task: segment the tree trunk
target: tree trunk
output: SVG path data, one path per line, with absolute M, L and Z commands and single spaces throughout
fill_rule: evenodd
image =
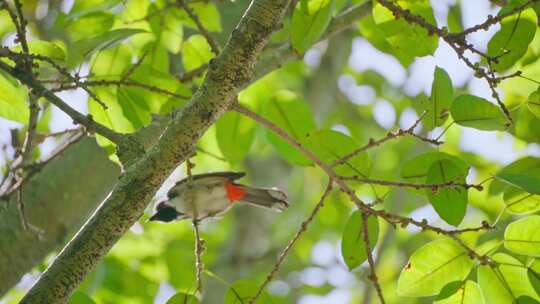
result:
M 21 198 L 29 224 L 43 231 L 42 237 L 38 238 L 37 233 L 23 228 L 17 201 L 17 193 L 13 193 L 8 201 L 0 201 L 0 206 L 5 209 L 0 211 L 0 269 L 0 296 L 10 289 L 27 272 L 40 263 L 47 254 L 63 245 L 81 226 L 83 222 L 107 195 L 115 184 L 120 172 L 119 167 L 108 159 L 104 150 L 98 146 L 93 138 L 84 138 L 53 159 L 21 189 Z

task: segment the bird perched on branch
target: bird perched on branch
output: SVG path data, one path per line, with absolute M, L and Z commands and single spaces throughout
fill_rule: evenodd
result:
M 150 217 L 149 221 L 154 221 L 169 222 L 174 220 L 193 219 L 198 221 L 206 219 L 218 217 L 226 212 L 237 202 L 241 202 L 260 207 L 271 209 L 280 212 L 287 208 L 289 204 L 285 193 L 277 188 L 263 188 L 251 187 L 234 182 L 246 175 L 242 172 L 216 172 L 206 174 L 194 175 L 190 178 L 183 179 L 175 184 L 169 191 L 167 195 L 168 199 L 157 204 L 155 213 Z

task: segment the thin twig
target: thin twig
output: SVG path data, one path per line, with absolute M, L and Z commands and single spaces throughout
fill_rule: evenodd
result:
M 433 139 L 423 137 L 414 133 L 414 130 L 425 116 L 428 113 L 425 110 L 416 121 L 407 129 L 400 129 L 394 132 L 390 132 L 384 137 L 380 139 L 376 140 L 370 138 L 367 144 L 357 149 L 337 160 L 332 163 L 330 167 L 334 167 L 346 163 L 348 160 L 365 151 L 380 145 L 390 140 L 395 139 L 401 137 L 405 135 L 410 135 L 418 139 L 429 143 L 435 145 L 439 145 L 443 144 L 443 142 Z
M 95 132 L 110 140 L 114 143 L 118 144 L 124 136 L 93 120 L 92 115 L 83 115 L 62 100 L 36 80 L 29 75 L 25 75 L 25 73 L 21 73 L 14 69 L 4 62 L 0 61 L 0 68 L 19 80 L 28 87 L 33 90 L 36 95 L 44 97 L 73 119 L 77 123 L 84 125 L 89 132 Z
M 196 149 L 198 153 L 199 152 L 205 154 L 211 157 L 221 161 L 223 162 L 227 162 L 227 160 L 225 158 L 218 155 L 207 150 L 203 149 L 203 148 L 198 146 Z
M 471 27 L 459 33 L 451 34 L 453 36 L 465 36 L 477 31 L 482 30 L 486 31 L 493 25 L 501 21 L 505 18 L 515 14 L 522 11 L 528 6 L 540 0 L 529 0 L 520 5 L 519 5 L 508 11 L 506 13 L 500 14 L 494 17 L 490 15 L 487 17 L 486 21 L 480 24 Z
M 19 214 L 20 220 L 24 230 L 34 234 L 39 240 L 41 240 L 43 236 L 44 232 L 43 230 L 31 224 L 27 217 L 26 213 L 25 206 L 22 196 L 22 190 L 23 189 L 19 188 L 16 193 L 17 193 L 17 205 L 19 210 Z
M 483 191 L 483 187 L 481 185 L 464 183 L 453 181 L 443 183 L 435 184 L 424 184 L 403 182 L 382 180 L 366 178 L 358 176 L 342 176 L 341 178 L 345 180 L 350 180 L 359 182 L 367 184 L 373 184 L 387 186 L 403 188 L 408 188 L 419 189 L 423 188 L 430 189 L 433 191 L 436 191 L 442 188 L 462 188 L 466 189 L 473 188 L 479 191 Z
M 63 153 L 67 148 L 74 144 L 78 142 L 83 138 L 85 134 L 83 130 L 79 128 L 80 132 L 75 134 L 66 141 L 63 145 L 59 147 L 46 159 L 40 162 L 33 163 L 25 168 L 28 169 L 26 173 L 23 178 L 18 180 L 15 184 L 11 185 L 8 190 L 0 194 L 0 199 L 4 199 L 6 200 L 14 193 L 18 190 L 47 164 Z
M 204 264 L 202 260 L 202 256 L 205 250 L 204 243 L 200 235 L 199 228 L 199 221 L 194 218 L 193 223 L 194 232 L 195 236 L 195 253 L 196 261 L 195 263 L 196 271 L 197 292 L 202 293 L 203 288 L 202 275 L 204 271 Z
M 178 6 L 184 10 L 192 21 L 194 22 L 201 35 L 204 36 L 204 37 L 210 46 L 212 51 L 216 56 L 220 54 L 220 49 L 219 45 L 215 39 L 211 36 L 209 32 L 204 26 L 197 15 L 195 13 L 189 6 L 189 5 L 184 2 L 184 0 L 178 0 L 177 2 Z
M 120 82 L 126 81 L 135 71 L 138 67 L 139 68 L 144 61 L 149 52 L 149 50 L 145 50 L 141 57 L 139 58 L 137 62 L 130 67 L 125 73 L 120 80 Z
M 376 291 L 379 298 L 381 304 L 385 303 L 384 295 L 380 286 L 376 272 L 374 258 L 373 260 L 372 248 L 369 236 L 368 215 L 362 211 L 362 223 L 363 239 L 365 247 L 365 253 L 366 253 L 370 271 L 370 274 L 367 276 L 372 283 Z
M 502 101 L 496 89 L 498 84 L 497 79 L 491 67 L 491 62 L 497 62 L 499 56 L 494 57 L 486 54 L 478 50 L 471 44 L 465 40 L 465 35 L 460 35 L 450 34 L 446 28 L 439 28 L 427 21 L 424 17 L 413 14 L 410 10 L 402 8 L 398 3 L 388 0 L 378 0 L 376 1 L 392 12 L 395 18 L 402 18 L 409 23 L 418 25 L 426 30 L 429 35 L 436 35 L 446 42 L 456 53 L 461 60 L 470 68 L 474 71 L 476 77 L 485 79 L 489 86 L 493 97 L 503 112 L 510 126 L 513 122 L 509 111 Z M 485 58 L 488 63 L 488 71 L 471 62 L 463 53 L 468 50 Z M 531 0 L 529 4 L 540 0 Z M 463 32 L 468 34 L 468 29 Z M 492 22 L 488 19 L 488 25 Z
M 282 264 L 287 256 L 289 252 L 304 233 L 307 229 L 309 225 L 313 220 L 323 206 L 326 199 L 331 192 L 333 183 L 332 180 L 329 180 L 328 184 L 319 201 L 311 212 L 307 219 L 303 221 L 293 238 L 292 238 L 281 252 L 273 268 L 266 277 L 265 281 L 261 284 L 255 295 L 250 300 L 250 304 L 254 303 L 260 296 L 267 285 L 271 282 L 273 278 L 279 270 Z
M 428 224 L 426 220 L 418 221 L 411 218 L 405 217 L 395 214 L 389 213 L 383 210 L 375 210 L 363 202 L 347 184 L 341 177 L 337 175 L 331 167 L 323 162 L 314 154 L 286 132 L 272 122 L 237 103 L 235 103 L 231 109 L 240 113 L 266 127 L 287 142 L 312 161 L 328 175 L 339 187 L 342 192 L 346 194 L 353 203 L 362 211 L 382 218 L 389 223 L 393 225 L 400 225 L 404 227 L 411 224 L 425 230 L 429 230 L 439 234 L 449 235 L 490 229 L 494 228 L 486 222 L 483 222 L 481 226 L 472 228 L 457 229 L 453 230 L 448 230 L 434 226 Z
M 28 128 L 25 139 L 22 152 L 22 163 L 23 165 L 31 161 L 31 159 L 33 148 L 34 139 L 36 136 L 36 129 L 40 110 L 39 106 L 37 102 L 37 97 L 30 93 L 29 104 L 29 115 Z
M 128 79 L 124 80 L 107 80 L 104 79 L 100 80 L 94 80 L 80 81 L 73 84 L 69 83 L 65 84 L 62 84 L 58 87 L 50 90 L 53 92 L 58 92 L 62 91 L 75 89 L 81 87 L 104 86 L 119 86 L 136 87 L 148 90 L 149 91 L 169 96 L 180 99 L 189 99 L 190 97 L 166 90 L 156 86 Z
M 207 70 L 208 66 L 207 64 L 204 64 L 193 70 L 180 74 L 176 76 L 177 80 L 178 80 L 183 83 L 186 82 L 188 82 L 201 75 Z

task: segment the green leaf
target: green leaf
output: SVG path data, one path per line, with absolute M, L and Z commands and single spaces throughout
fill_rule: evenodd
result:
M 91 63 L 91 70 L 92 74 L 98 77 L 118 79 L 132 64 L 131 60 L 132 54 L 129 46 L 124 44 L 117 45 L 119 46 L 101 51 L 96 54 Z
M 195 69 L 204 64 L 207 64 L 214 56 L 211 50 L 210 46 L 206 40 L 202 35 L 194 35 L 190 37 L 183 43 L 181 51 L 182 55 L 182 62 L 185 70 L 190 71 Z
M 86 58 L 87 58 L 97 51 L 104 50 L 115 46 L 134 35 L 141 33 L 146 31 L 138 29 L 118 29 L 109 31 L 93 37 L 84 39 L 74 42 L 68 53 L 68 66 L 75 66 L 80 63 Z
M 92 12 L 99 11 L 111 8 L 123 0 L 75 0 L 73 6 L 70 11 L 70 15 L 77 15 L 86 14 Z
M 401 296 L 414 297 L 433 296 L 439 294 L 442 288 L 451 282 L 464 280 L 466 278 L 474 264 L 463 248 L 454 241 L 448 238 L 442 238 L 424 245 L 413 253 L 408 262 L 401 272 L 398 280 L 397 293 Z
M 530 94 L 527 101 L 527 106 L 530 111 L 538 118 L 540 118 L 540 85 L 537 90 Z
M 181 292 L 174 295 L 170 298 L 167 300 L 166 304 L 198 304 L 201 302 L 193 295 Z
M 374 3 L 372 14 L 375 22 L 384 34 L 388 42 L 393 48 L 396 53 L 402 53 L 409 57 L 419 57 L 433 54 L 437 48 L 438 44 L 438 37 L 435 35 L 430 35 L 423 27 L 409 23 L 403 18 L 396 19 L 391 11 L 377 3 Z M 436 25 L 436 23 L 430 3 L 426 0 L 419 0 L 413 1 L 403 0 L 399 0 L 395 3 L 409 11 L 424 18 L 429 23 Z
M 536 293 L 536 294 L 540 296 L 540 260 L 536 259 L 534 259 L 531 263 L 528 269 L 527 274 L 530 282 Z
M 64 61 L 66 57 L 64 50 L 58 46 L 54 43 L 49 41 L 37 40 L 29 41 L 28 44 L 29 52 L 32 54 L 41 55 L 47 57 L 56 61 Z M 22 49 L 20 45 L 18 45 L 12 49 L 17 52 L 21 52 Z
M 479 286 L 475 281 L 468 280 L 458 288 L 456 292 L 447 297 L 438 300 L 433 303 L 436 304 L 457 304 L 455 303 L 464 304 L 481 304 L 485 303 Z
M 259 289 L 259 285 L 253 281 L 243 280 L 239 280 L 234 282 L 225 293 L 224 304 L 237 304 L 248 303 L 255 295 Z M 263 291 L 255 303 L 259 303 L 263 304 L 266 303 L 270 303 L 270 299 L 267 293 Z
M 527 268 L 522 265 L 518 260 L 506 254 L 498 253 L 492 257 L 495 262 L 500 263 L 493 268 L 489 266 L 478 266 L 477 279 L 483 294 L 485 302 L 491 304 L 503 304 L 514 303 L 517 298 L 521 296 L 528 296 L 539 299 L 527 277 Z
M 427 111 L 427 116 L 421 121 L 429 131 L 434 127 L 441 126 L 446 121 L 453 98 L 453 87 L 451 79 L 444 69 L 436 67 L 434 73 L 434 79 L 432 85 L 430 102 Z
M 467 190 L 462 187 L 446 187 L 444 188 L 440 188 L 435 192 L 431 189 L 426 189 L 426 193 L 430 202 L 441 218 L 449 224 L 456 226 L 460 224 L 465 215 L 468 197 Z M 426 179 L 426 184 L 440 184 L 450 182 L 464 183 L 466 175 L 464 173 L 457 164 L 456 164 L 451 160 L 446 159 L 435 161 L 429 168 Z
M 428 153 L 421 154 L 411 159 L 406 161 L 403 166 L 400 173 L 401 177 L 409 179 L 416 178 L 422 178 L 426 177 L 430 168 L 434 162 L 442 160 L 450 160 L 454 162 L 454 164 L 458 166 L 462 174 L 466 175 L 468 171 L 468 165 L 464 161 L 457 157 L 443 152 L 426 152 Z
M 132 133 L 135 129 L 132 123 L 125 117 L 116 95 L 117 90 L 112 88 L 97 88 L 93 90 L 97 97 L 107 105 L 107 110 L 90 98 L 88 98 L 88 109 L 94 120 L 120 133 Z M 111 145 L 110 141 L 106 140 L 102 137 L 97 137 L 100 145 L 104 146 Z
M 540 194 L 540 172 L 530 171 L 519 173 L 518 174 L 510 173 L 505 173 L 505 172 L 497 174 L 495 177 L 513 186 L 532 194 Z
M 155 35 L 160 35 L 159 40 L 162 45 L 166 47 L 168 51 L 174 54 L 178 53 L 181 49 L 184 33 L 182 21 L 177 15 L 175 10 L 168 10 L 165 16 L 164 25 L 159 27 L 161 31 Z
M 198 17 L 205 29 L 211 32 L 221 32 L 222 30 L 221 21 L 221 17 L 219 11 L 214 3 L 210 2 L 205 3 L 194 3 L 190 4 L 190 6 Z M 189 25 L 196 29 L 197 28 L 193 22 L 190 18 L 186 18 L 185 22 Z
M 143 103 L 147 105 L 151 113 L 162 113 L 164 109 L 167 105 L 173 104 L 177 106 L 184 104 L 191 95 L 191 90 L 177 81 L 172 75 L 156 70 L 149 64 L 144 64 L 135 70 L 129 78 L 137 83 L 143 84 L 154 88 L 177 94 L 182 97 L 185 96 L 185 99 L 177 96 L 172 96 L 159 92 L 154 92 L 148 89 L 135 86 L 124 86 L 125 92 L 133 99 L 137 99 L 139 103 Z
M 532 157 L 524 157 L 513 162 L 508 165 L 499 171 L 495 176 L 510 174 L 521 174 L 524 172 L 535 172 L 540 170 L 540 158 Z M 490 186 L 489 192 L 492 196 L 500 193 L 510 186 L 506 181 L 494 179 Z
M 113 26 L 114 22 L 114 15 L 108 12 L 104 11 L 97 11 L 81 15 L 77 14 L 77 18 L 68 18 L 67 22 L 65 25 L 67 33 L 71 39 L 74 41 L 97 35 L 105 32 L 109 30 Z
M 456 123 L 463 126 L 484 130 L 506 130 L 506 119 L 501 110 L 497 106 L 482 98 L 471 95 L 462 95 L 457 97 L 452 104 L 450 111 L 453 118 Z
M 146 101 L 138 98 L 133 98 L 129 95 L 124 87 L 120 87 L 117 94 L 118 102 L 121 108 L 124 115 L 131 123 L 136 130 L 150 123 L 151 119 L 150 109 Z
M 364 239 L 364 229 L 363 218 L 360 211 L 355 211 L 348 219 L 343 232 L 341 246 L 341 253 L 344 260 L 349 269 L 352 270 L 362 264 L 367 258 Z M 371 250 L 373 251 L 377 243 L 379 232 L 379 226 L 377 217 L 373 216 L 369 216 L 367 220 L 368 232 Z
M 504 244 L 506 249 L 518 254 L 536 257 L 540 257 L 540 215 L 532 215 L 513 222 L 507 226 L 504 235 L 505 242 Z
M 330 22 L 334 5 L 334 0 L 301 0 L 295 7 L 292 18 L 291 39 L 293 47 L 298 53 L 303 53 L 319 40 L 329 23 Z
M 393 55 L 404 67 L 408 67 L 414 60 L 414 56 L 410 54 L 403 52 L 396 52 L 394 49 L 386 39 L 381 29 L 377 25 L 373 19 L 373 16 L 368 15 L 360 19 L 358 23 L 360 32 L 362 36 L 366 39 L 375 47 L 381 51 L 385 53 Z
M 532 8 L 528 8 L 502 20 L 501 23 L 501 28 L 491 39 L 488 44 L 487 56 L 497 57 L 497 62 L 493 64 L 493 68 L 500 72 L 513 66 L 526 52 L 535 35 L 536 27 L 536 14 Z
M 340 132 L 329 130 L 321 130 L 310 133 L 305 146 L 312 151 L 316 155 L 326 164 L 331 164 L 334 162 L 356 150 L 360 146 L 352 138 Z M 358 176 L 367 177 L 369 174 L 370 165 L 368 155 L 366 152 L 362 152 L 349 159 L 344 163 L 334 167 L 334 171 L 339 175 L 344 176 Z
M 289 91 L 280 91 L 268 102 L 264 112 L 264 116 L 297 140 L 303 142 L 308 134 L 313 131 L 316 127 L 315 121 L 307 103 L 298 97 L 293 93 Z M 280 155 L 292 164 L 305 166 L 311 164 L 311 161 L 309 160 L 295 148 L 290 145 L 272 132 L 267 130 L 267 137 L 270 142 L 276 149 Z
M 22 123 L 28 123 L 29 110 L 27 104 L 28 95 L 27 90 L 14 79 L 3 71 L 0 71 L 0 117 Z
M 522 190 L 515 187 L 508 187 L 504 192 L 503 196 L 503 200 L 506 205 L 507 210 L 511 213 L 519 214 L 523 214 L 532 213 L 540 210 L 540 196 L 528 193 Z
M 232 163 L 237 163 L 244 160 L 249 151 L 255 136 L 256 124 L 253 120 L 249 119 L 238 113 L 234 112 L 227 112 L 216 122 L 216 138 L 220 149 L 224 156 Z
M 95 304 L 96 302 L 90 297 L 88 295 L 81 291 L 77 291 L 73 293 L 68 302 L 68 304 Z
M 535 299 L 528 296 L 521 296 L 517 299 L 516 303 L 519 304 L 539 304 L 540 302 L 536 301 Z

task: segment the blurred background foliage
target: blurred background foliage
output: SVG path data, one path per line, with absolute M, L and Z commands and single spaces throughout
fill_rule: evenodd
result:
M 351 150 L 347 145 L 359 147 L 394 130 L 409 128 L 433 101 L 432 78 L 438 78 L 435 64 L 445 67 L 440 73 L 450 81 L 450 90 L 454 97 L 464 94 L 476 94 L 492 101 L 489 90 L 474 78 L 474 71 L 451 67 L 464 64 L 443 49 L 436 35 L 430 36 L 402 20 L 394 20 L 389 12 L 378 4 L 367 16 L 354 24 L 352 29 L 315 45 L 321 34 L 305 29 L 306 16 L 289 12 L 282 30 L 276 33 L 261 58 L 272 55 L 272 50 L 290 39 L 300 59 L 285 64 L 242 91 L 238 98 L 240 103 L 275 123 L 299 140 L 320 130 L 333 130 L 340 135 L 325 135 L 326 143 L 341 155 Z M 29 38 L 55 44 L 35 47 L 92 81 L 115 80 L 129 72 L 130 79 L 173 93 L 165 94 L 136 86 L 97 86 L 91 90 L 109 107 L 107 111 L 80 89 L 65 96 L 66 100 L 92 115 L 95 120 L 119 132 L 128 133 L 150 124 L 153 114 L 165 114 L 187 102 L 204 77 L 202 72 L 189 81 L 180 82 L 176 79 L 201 67 L 214 57 L 211 47 L 185 12 L 172 1 L 128 0 L 41 1 L 27 0 L 23 7 L 29 22 Z M 279 187 L 288 193 L 291 207 L 280 215 L 239 205 L 219 221 L 204 224 L 201 233 L 206 245 L 203 303 L 237 303 L 229 288 L 233 282 L 238 289 L 256 290 L 273 266 L 278 255 L 313 208 L 326 187 L 327 177 L 294 148 L 255 122 L 235 112 L 228 112 L 198 142 L 199 151 L 193 159 L 195 173 L 228 170 L 247 171 L 244 183 Z M 534 82 L 517 76 L 501 82 L 500 92 L 516 123 L 507 131 L 494 133 L 500 126 L 475 126 L 479 131 L 457 125 L 448 117 L 423 122 L 415 131 L 432 139 L 440 135 L 445 144 L 437 147 L 411 136 L 404 136 L 368 150 L 355 170 L 374 179 L 403 181 L 402 171 L 407 161 L 426 152 L 444 152 L 455 156 L 468 167 L 467 182 L 476 184 L 493 176 L 501 167 L 527 155 L 540 155 L 540 120 L 538 114 L 538 98 L 528 99 L 537 89 L 540 78 L 540 39 L 535 12 L 529 9 L 521 18 L 531 18 L 520 39 L 528 40 L 520 57 L 497 68 L 501 70 L 519 70 Z M 194 235 L 189 221 L 163 225 L 146 222 L 147 214 L 115 246 L 79 288 L 69 303 L 164 303 L 177 292 L 195 293 Z M 287 258 L 275 280 L 270 285 L 260 303 L 378 303 L 368 278 L 367 263 L 349 271 L 340 253 L 340 243 L 347 220 L 354 209 L 344 194 L 334 190 L 317 216 Z M 375 256 L 379 281 L 388 303 L 432 303 L 436 297 L 418 298 L 399 297 L 396 292 L 398 276 L 414 251 L 440 236 L 413 227 L 395 228 L 379 219 L 379 233 Z M 431 206 L 425 191 L 351 182 L 359 197 L 388 211 L 449 228 Z M 506 207 L 503 192 L 487 188 L 483 191 L 469 190 L 465 219 L 457 221 L 460 228 L 477 226 L 483 219 L 493 223 L 500 214 L 500 228 L 485 233 L 462 236 L 467 243 L 480 245 L 503 239 L 504 227 L 523 213 L 536 212 L 536 207 L 516 212 L 500 212 Z M 223 45 L 248 4 L 247 0 L 231 1 L 187 1 L 206 29 Z M 463 13 L 475 6 L 460 1 L 415 1 L 412 8 L 433 24 L 447 25 L 449 31 L 458 32 L 465 28 Z M 19 97 L 10 101 L 12 108 L 0 110 L 3 125 L 24 129 L 28 118 L 25 91 L 8 76 L 0 74 L 0 87 Z M 70 127 L 71 121 L 42 100 L 39 132 L 47 133 Z M 362 1 L 299 1 L 325 9 L 314 22 L 323 24 L 351 5 L 359 5 Z M 1 299 L 0 303 L 16 303 L 55 254 L 49 257 Z M 4 45 L 13 44 L 14 28 L 4 9 L 0 14 L 0 35 Z M 487 1 L 474 1 L 483 3 L 474 18 L 469 17 L 467 26 L 481 22 L 500 7 Z M 158 201 L 173 183 L 185 175 L 182 165 L 156 195 Z M 496 30 L 474 36 L 474 42 L 489 52 L 487 43 Z M 114 157 L 112 143 L 97 135 L 98 142 Z M 53 140 L 40 144 L 42 158 L 56 144 Z M 49 66 L 41 65 L 40 78 L 56 76 Z M 538 206 L 538 195 L 532 195 L 532 206 Z M 4 163 L 9 162 L 11 150 L 6 150 Z M 476 139 L 482 146 L 467 144 Z M 504 192 L 511 198 L 518 194 Z

